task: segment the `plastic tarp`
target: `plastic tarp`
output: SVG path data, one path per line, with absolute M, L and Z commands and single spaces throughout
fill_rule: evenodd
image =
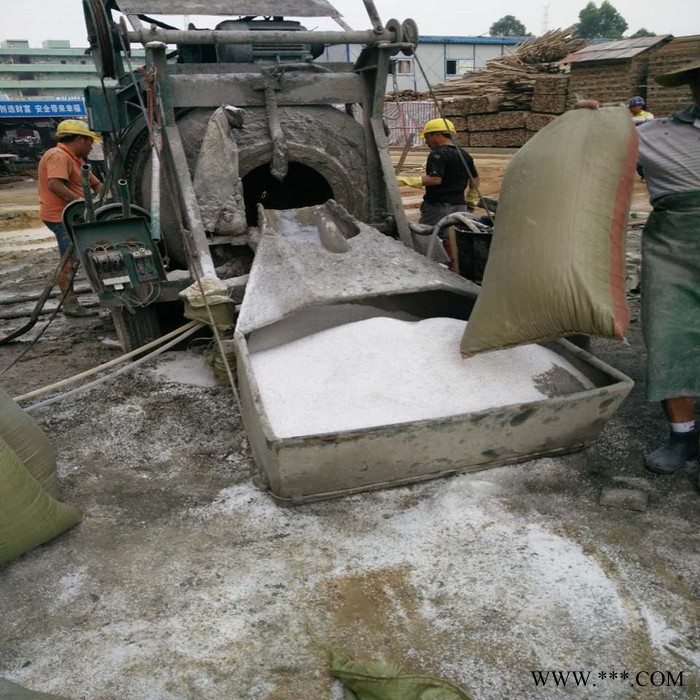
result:
M 583 109 L 567 112 L 540 131 L 512 158 L 503 180 L 492 244 L 481 290 L 460 346 L 464 356 L 487 350 L 541 341 L 576 333 L 597 336 L 622 338 L 629 321 L 625 290 L 624 255 L 626 230 L 637 155 L 637 134 L 626 107 L 612 107 L 595 110 Z

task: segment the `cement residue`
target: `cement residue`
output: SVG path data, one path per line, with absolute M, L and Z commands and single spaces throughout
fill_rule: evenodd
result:
M 65 498 L 86 508 L 86 520 L 71 532 L 14 563 L 7 571 L 0 598 L 4 645 L 0 674 L 36 688 L 76 697 L 129 700 L 195 697 L 268 698 L 335 698 L 338 690 L 327 674 L 325 648 L 337 647 L 355 657 L 394 661 L 459 682 L 482 700 L 542 697 L 532 684 L 531 668 L 646 668 L 642 662 L 680 671 L 680 662 L 670 651 L 647 644 L 649 619 L 674 631 L 656 637 L 687 657 L 691 653 L 691 598 L 652 583 L 657 575 L 634 554 L 621 558 L 616 572 L 601 565 L 601 557 L 572 535 L 558 529 L 562 520 L 577 523 L 577 531 L 599 527 L 601 517 L 574 460 L 553 459 L 284 510 L 249 484 L 251 463 L 229 391 L 169 381 L 145 368 L 93 392 L 37 413 L 56 445 Z M 608 685 L 606 697 L 626 699 L 628 687 Z M 625 600 L 641 601 L 646 609 L 643 619 Z M 651 515 L 624 514 L 625 522 L 645 520 Z M 617 544 L 606 555 L 617 557 Z
M 575 394 L 588 389 L 592 388 L 591 382 L 577 372 L 576 374 L 558 365 L 554 365 L 552 368 L 534 378 L 534 383 L 537 389 L 543 394 L 548 397 L 561 396 Z

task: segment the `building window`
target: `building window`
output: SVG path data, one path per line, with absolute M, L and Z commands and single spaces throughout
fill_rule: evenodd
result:
M 62 64 L 66 64 L 66 60 L 64 59 L 65 60 L 61 60 L 60 63 Z
M 448 59 L 446 62 L 446 68 L 445 72 L 446 76 L 458 76 L 474 70 L 474 59 Z
M 397 75 L 409 75 L 413 74 L 413 70 L 412 59 L 407 58 L 405 59 L 392 59 L 393 68 L 393 72 Z

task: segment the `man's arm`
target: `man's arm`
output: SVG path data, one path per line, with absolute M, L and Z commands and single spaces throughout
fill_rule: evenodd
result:
M 48 178 L 48 189 L 54 194 L 63 200 L 68 203 L 80 198 L 76 194 L 69 189 L 65 183 L 65 181 L 59 178 Z
M 100 194 L 102 190 L 102 184 L 98 178 L 92 173 L 90 173 L 90 184 L 91 188 L 95 194 Z

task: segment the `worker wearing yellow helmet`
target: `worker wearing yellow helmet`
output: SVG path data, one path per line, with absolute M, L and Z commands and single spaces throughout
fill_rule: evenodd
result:
M 416 187 L 425 187 L 425 195 L 420 209 L 421 213 L 420 223 L 434 225 L 445 216 L 456 211 L 466 211 L 468 207 L 465 198 L 465 193 L 471 181 L 478 187 L 478 173 L 472 158 L 466 150 L 457 147 L 452 140 L 456 130 L 452 121 L 440 118 L 427 121 L 419 135 L 431 150 L 426 163 L 426 175 L 396 178 L 400 184 Z
M 68 119 L 59 123 L 56 130 L 57 146 L 46 151 L 40 161 L 38 171 L 38 183 L 41 220 L 54 234 L 57 240 L 60 256 L 64 254 L 71 242 L 70 238 L 62 222 L 62 211 L 68 203 L 84 197 L 81 182 L 81 167 L 85 162 L 94 142 L 99 140 L 98 135 L 91 131 L 85 122 L 73 119 Z M 80 304 L 73 288 L 71 274 L 78 262 L 75 255 L 62 266 L 58 276 L 58 284 L 64 294 L 63 311 L 66 316 L 81 317 L 97 315 L 95 311 L 87 309 Z M 101 182 L 91 173 L 90 180 L 92 190 L 98 194 L 101 190 Z

